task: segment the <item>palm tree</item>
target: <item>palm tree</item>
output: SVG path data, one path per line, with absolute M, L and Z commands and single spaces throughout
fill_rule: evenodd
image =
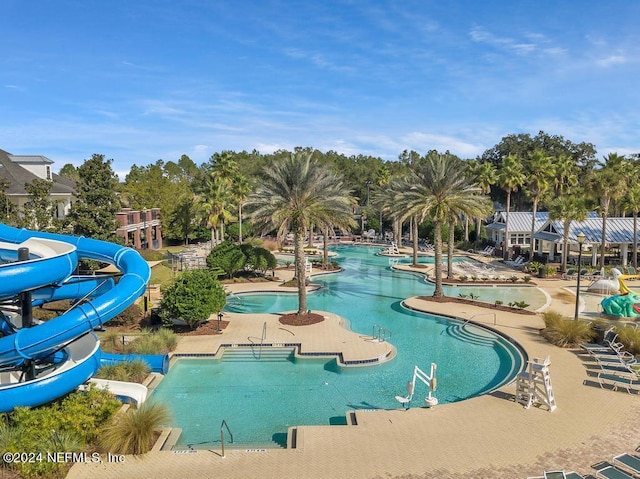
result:
M 576 190 L 573 194 L 569 194 L 557 197 L 551 202 L 549 210 L 549 219 L 556 221 L 563 221 L 563 242 L 562 253 L 561 272 L 566 272 L 567 262 L 569 250 L 569 232 L 571 223 L 575 221 L 580 222 L 585 220 L 587 216 L 587 209 L 584 201 L 582 191 Z
M 216 246 L 218 239 L 224 242 L 224 233 L 223 224 L 230 219 L 232 215 L 229 211 L 229 202 L 231 195 L 230 185 L 218 177 L 212 175 L 205 182 L 206 189 L 204 193 L 204 198 L 201 198 L 202 207 L 206 216 L 206 222 L 207 226 L 211 231 L 211 247 Z
M 611 201 L 616 201 L 624 196 L 626 188 L 627 174 L 630 173 L 629 168 L 630 164 L 624 157 L 614 153 L 610 153 L 605 159 L 605 164 L 600 170 L 596 170 L 592 175 L 590 181 L 590 190 L 595 197 L 599 199 L 600 210 L 600 214 L 602 218 L 602 227 L 599 268 L 603 271 L 605 263 L 606 235 L 607 220 Z
M 242 219 L 242 209 L 243 203 L 247 198 L 252 189 L 252 184 L 244 175 L 238 174 L 234 180 L 232 188 L 234 195 L 236 202 L 237 200 L 238 210 L 239 244 L 243 244 Z
M 505 235 L 503 251 L 503 260 L 508 259 L 508 253 L 510 244 L 509 229 L 509 217 L 511 198 L 511 193 L 516 191 L 524 184 L 525 178 L 522 165 L 517 157 L 510 153 L 503 161 L 498 173 L 498 182 L 500 186 L 506 193 L 506 202 Z
M 526 182 L 528 189 L 533 201 L 533 206 L 531 226 L 529 260 L 533 258 L 535 242 L 534 241 L 535 228 L 538 206 L 541 196 L 545 194 L 550 187 L 553 180 L 554 168 L 551 157 L 546 154 L 543 150 L 535 149 L 529 156 L 526 166 Z
M 480 188 L 483 195 L 488 195 L 491 191 L 491 186 L 497 182 L 497 170 L 493 164 L 493 163 L 487 161 L 483 162 L 477 161 L 468 162 L 468 169 L 471 176 Z M 480 235 L 482 218 L 477 218 L 476 223 L 476 242 L 480 241 Z
M 406 182 L 407 188 L 398 194 L 396 211 L 404 211 L 404 217 L 415 216 L 419 221 L 423 221 L 426 217 L 431 217 L 434 223 L 435 267 L 436 286 L 433 295 L 437 297 L 443 296 L 442 279 L 442 226 L 444 222 L 449 221 L 454 214 L 462 212 L 476 218 L 479 208 L 488 213 L 490 206 L 487 199 L 480 195 L 480 190 L 477 186 L 464 172 L 464 164 L 458 159 L 446 154 L 442 155 L 436 152 L 430 152 L 412 174 L 411 178 Z
M 634 184 L 627 190 L 626 196 L 623 201 L 623 205 L 627 211 L 631 211 L 633 216 L 633 241 L 632 252 L 633 256 L 632 263 L 634 268 L 638 267 L 637 255 L 638 251 L 638 214 L 640 211 L 640 185 Z
M 579 169 L 578 166 L 573 158 L 567 155 L 559 155 L 554 160 L 555 165 L 554 184 L 554 194 L 556 198 L 566 193 L 566 191 L 576 186 L 578 182 L 578 173 Z
M 250 216 L 253 222 L 265 231 L 276 229 L 280 238 L 289 230 L 294 236 L 295 271 L 298 290 L 298 315 L 306 314 L 307 308 L 304 255 L 304 237 L 306 229 L 310 223 L 325 225 L 332 224 L 334 218 L 350 214 L 355 204 L 355 200 L 344 184 L 340 175 L 321 167 L 312 156 L 313 152 L 297 151 L 281 161 L 272 164 L 264 169 L 261 183 L 253 194 L 248 197 L 247 204 L 255 207 Z
M 376 187 L 382 190 L 388 186 L 391 181 L 391 173 L 389 168 L 387 164 L 384 164 L 378 169 L 377 174 Z M 379 220 L 380 224 L 379 226 L 380 230 L 380 241 L 383 237 L 383 208 L 380 208 Z

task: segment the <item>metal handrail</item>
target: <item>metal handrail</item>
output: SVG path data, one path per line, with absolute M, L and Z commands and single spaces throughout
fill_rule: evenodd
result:
M 221 450 L 221 457 L 223 458 L 225 457 L 224 444 L 224 432 L 223 428 L 227 428 L 226 429 L 231 438 L 231 443 L 233 443 L 233 435 L 226 421 L 227 420 L 222 420 L 222 422 L 220 428 Z
M 373 340 L 377 340 L 379 342 L 383 342 L 387 340 L 387 339 L 391 337 L 391 331 L 386 328 L 380 326 L 376 324 L 377 325 L 373 325 L 372 334 L 372 336 Z M 377 330 L 377 335 L 376 332 L 376 328 Z
M 263 325 L 262 335 L 261 338 L 261 342 L 258 357 L 259 361 L 261 359 L 261 355 L 264 341 L 266 337 L 267 329 L 267 322 L 265 321 Z
M 489 315 L 494 317 L 494 325 L 497 325 L 497 318 L 496 313 L 491 313 L 487 312 L 489 313 L 479 313 L 474 315 L 464 322 L 466 323 L 470 321 L 479 316 Z

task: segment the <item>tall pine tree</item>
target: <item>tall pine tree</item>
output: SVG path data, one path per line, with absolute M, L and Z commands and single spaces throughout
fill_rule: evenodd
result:
M 76 199 L 67 217 L 67 221 L 74 234 L 114 242 L 122 242 L 114 233 L 118 225 L 116 219 L 116 214 L 121 208 L 120 202 L 117 195 L 118 179 L 111 167 L 112 160 L 105 160 L 102 154 L 93 154 L 91 158 L 87 160 L 77 169 L 78 179 L 76 186 Z

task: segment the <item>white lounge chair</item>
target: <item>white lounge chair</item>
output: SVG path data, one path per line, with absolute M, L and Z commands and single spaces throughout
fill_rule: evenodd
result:
M 519 269 L 521 267 L 525 264 L 525 257 L 521 255 L 520 254 L 515 260 L 511 261 L 508 260 L 504 263 L 513 268 Z

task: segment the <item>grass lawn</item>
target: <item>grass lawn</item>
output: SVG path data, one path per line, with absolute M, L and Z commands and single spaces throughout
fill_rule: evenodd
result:
M 171 267 L 166 263 L 168 262 L 164 261 L 158 264 L 151 269 L 151 277 L 149 283 L 153 285 L 158 284 L 162 286 L 166 285 L 173 279 L 173 275 Z

